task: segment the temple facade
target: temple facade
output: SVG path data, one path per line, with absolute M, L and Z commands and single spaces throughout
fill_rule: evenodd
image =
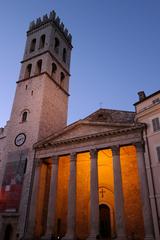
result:
M 135 104 L 135 112 L 100 108 L 85 118 L 67 126 L 67 120 L 69 89 L 70 65 L 72 45 L 72 36 L 53 10 L 49 15 L 45 15 L 30 24 L 27 34 L 27 39 L 19 77 L 10 118 L 5 128 L 0 128 L 0 232 L 2 240 L 10 240 L 23 239 L 27 240 L 40 239 L 46 240 L 57 239 L 69 240 L 82 239 L 94 240 L 99 239 L 113 239 L 124 240 L 131 239 L 160 240 L 160 234 L 160 94 L 160 90 L 148 96 L 143 92 L 139 92 L 139 100 Z

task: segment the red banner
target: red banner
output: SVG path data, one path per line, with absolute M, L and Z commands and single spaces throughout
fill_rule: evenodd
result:
M 23 178 L 26 164 L 26 160 L 22 160 L 24 161 L 8 162 L 6 165 L 5 174 L 3 180 L 2 188 L 0 192 L 0 212 L 17 212 L 19 207 L 21 196 L 23 182 Z

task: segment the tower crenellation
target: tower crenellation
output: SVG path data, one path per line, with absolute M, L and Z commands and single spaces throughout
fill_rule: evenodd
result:
M 27 37 L 25 49 L 20 72 L 19 81 L 17 82 L 26 81 L 29 79 L 33 79 L 34 77 L 39 76 L 43 74 L 47 74 L 50 78 L 52 80 L 60 87 L 60 89 L 68 94 L 69 87 L 70 65 L 72 45 L 71 43 L 72 37 L 67 28 L 65 28 L 64 24 L 56 14 L 54 10 L 48 15 L 46 14 L 42 17 L 40 17 L 30 23 L 29 29 L 27 32 Z
M 40 17 L 30 23 L 29 27 L 28 34 L 32 31 L 44 25 L 44 24 L 51 23 L 56 24 L 56 25 L 62 33 L 68 42 L 71 44 L 72 40 L 72 36 L 68 31 L 68 30 L 64 25 L 62 21 L 61 23 L 61 19 L 57 16 L 56 15 L 55 11 L 51 11 L 49 15 L 45 14 L 41 19 Z

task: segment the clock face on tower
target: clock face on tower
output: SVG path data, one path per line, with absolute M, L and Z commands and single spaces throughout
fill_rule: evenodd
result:
M 18 134 L 15 138 L 14 142 L 16 146 L 19 146 L 23 145 L 26 139 L 26 135 L 23 133 L 19 133 L 21 134 Z

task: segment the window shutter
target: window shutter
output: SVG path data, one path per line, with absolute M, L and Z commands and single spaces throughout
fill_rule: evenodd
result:
M 160 130 L 160 123 L 159 118 L 154 118 L 153 120 L 152 118 L 153 131 L 155 131 Z

